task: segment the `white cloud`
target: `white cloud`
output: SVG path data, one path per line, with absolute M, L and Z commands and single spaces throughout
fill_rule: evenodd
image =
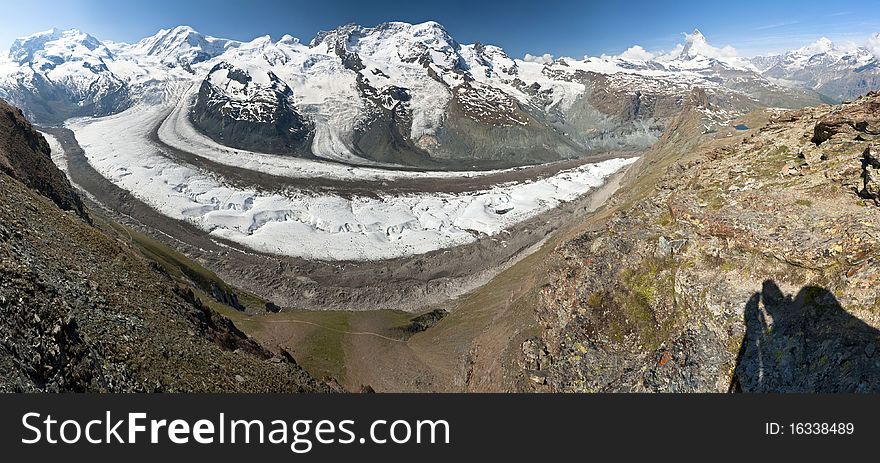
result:
M 626 50 L 617 57 L 628 60 L 638 60 L 647 61 L 653 59 L 655 55 L 642 47 L 638 45 L 634 45 Z
M 674 48 L 667 53 L 657 56 L 657 61 L 667 61 L 672 60 L 680 56 L 684 48 L 683 44 L 677 44 Z
M 734 58 L 738 56 L 737 50 L 728 44 L 720 48 L 710 45 L 702 34 L 697 30 L 690 34 L 684 34 L 686 43 L 677 45 L 667 53 L 661 54 L 655 57 L 659 61 L 668 61 L 680 58 L 693 57 L 698 55 L 710 58 Z
M 738 56 L 737 50 L 733 47 L 729 45 L 725 45 L 725 46 L 718 50 L 718 57 L 728 58 L 732 58 Z
M 876 58 L 880 59 L 880 32 L 874 34 L 867 40 L 867 48 Z
M 736 49 L 729 45 L 719 48 L 710 45 L 706 39 L 700 31 L 696 29 L 690 34 L 685 34 L 685 43 L 684 48 L 689 57 L 699 55 L 711 58 L 731 58 L 737 55 Z
M 546 53 L 540 56 L 537 56 L 526 53 L 522 61 L 531 62 L 545 64 L 549 64 L 553 62 L 553 57 L 550 53 Z

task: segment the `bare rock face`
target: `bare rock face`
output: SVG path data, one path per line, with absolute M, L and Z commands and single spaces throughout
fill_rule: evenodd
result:
M 49 145 L 42 136 L 28 123 L 19 109 L 11 106 L 0 100 L 0 170 L 50 199 L 61 209 L 72 211 L 87 221 L 88 217 L 80 198 L 74 190 L 66 177 L 52 162 Z
M 412 112 L 410 105 L 412 96 L 409 89 L 396 86 L 377 88 L 372 85 L 369 77 L 359 73 L 356 80 L 358 92 L 368 106 L 367 117 L 353 132 L 353 145 L 359 156 L 373 161 L 412 166 L 429 166 L 436 165 L 430 158 L 428 152 L 416 146 L 411 138 Z M 352 62 L 360 63 L 358 55 L 348 51 L 346 66 L 352 66 Z M 353 66 L 356 71 L 362 70 L 363 66 Z
M 874 94 L 836 107 L 822 106 L 773 115 L 766 124 L 728 138 L 700 132 L 701 110 L 686 111 L 672 123 L 657 145 L 630 169 L 608 215 L 591 219 L 589 231 L 557 246 L 546 285 L 541 288 L 537 315 L 543 331 L 540 341 L 548 353 L 542 354 L 531 345 L 523 347 L 523 375 L 542 379 L 533 389 L 557 391 L 748 392 L 880 392 L 880 329 L 880 234 L 880 217 L 877 213 L 878 167 L 876 133 L 880 95 Z
M 437 146 L 431 150 L 434 157 L 459 161 L 462 166 L 476 166 L 490 168 L 498 168 L 555 161 L 577 157 L 585 151 L 582 146 L 552 126 L 541 116 L 533 115 L 507 94 L 476 83 L 466 83 L 455 88 L 447 110 L 448 115 L 444 125 L 430 140 L 437 142 Z
M 872 200 L 874 204 L 880 206 L 880 149 L 876 146 L 867 147 L 862 156 L 862 176 L 863 184 L 859 194 L 863 198 Z
M 816 124 L 811 142 L 819 145 L 836 135 L 872 140 L 880 137 L 880 102 L 869 100 L 857 108 L 851 108 L 841 111 L 834 111 Z M 877 93 L 872 91 L 866 98 L 876 99 Z
M 410 322 L 410 324 L 407 328 L 408 331 L 414 333 L 425 331 L 433 326 L 448 314 L 447 310 L 441 308 L 429 312 L 414 318 Z
M 745 307 L 746 333 L 740 350 L 732 390 L 748 392 L 874 392 L 880 391 L 880 373 L 875 355 L 878 345 L 879 330 L 846 312 L 831 292 L 823 288 L 812 286 L 805 287 L 794 296 L 783 294 L 775 284 L 769 281 L 764 283 L 761 291 L 750 298 Z
M 265 152 L 307 157 L 311 155 L 310 148 L 313 127 L 296 109 L 292 102 L 292 90 L 272 72 L 259 70 L 247 71 L 222 61 L 214 67 L 202 82 L 191 116 L 193 123 L 207 135 L 228 146 Z
M 695 87 L 690 94 L 688 103 L 693 107 L 698 108 L 709 108 L 709 99 L 704 89 L 699 87 Z

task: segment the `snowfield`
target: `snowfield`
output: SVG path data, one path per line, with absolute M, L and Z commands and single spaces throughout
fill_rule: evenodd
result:
M 603 183 L 608 176 L 635 161 L 635 159 L 614 159 L 561 172 L 552 177 L 531 182 L 498 185 L 486 190 L 460 194 L 423 194 L 371 197 L 345 197 L 295 190 L 268 192 L 229 186 L 222 177 L 167 158 L 149 139 L 149 133 L 168 111 L 167 107 L 139 106 L 115 115 L 99 118 L 69 120 L 67 126 L 73 130 L 91 165 L 109 180 L 168 217 L 189 222 L 212 235 L 241 244 L 257 251 L 317 260 L 376 260 L 407 256 L 474 242 L 482 235 L 497 235 L 514 225 L 580 196 Z M 284 159 L 300 165 L 300 174 L 334 173 L 347 178 L 373 178 L 377 175 L 400 176 L 428 176 L 432 173 L 395 172 L 310 161 Z M 219 156 L 216 146 L 197 150 L 198 155 Z M 252 153 L 259 158 L 278 158 Z M 226 159 L 238 158 L 226 152 Z

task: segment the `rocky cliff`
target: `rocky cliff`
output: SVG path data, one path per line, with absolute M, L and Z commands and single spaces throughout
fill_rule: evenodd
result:
M 880 210 L 878 206 L 878 152 L 880 148 L 880 94 L 872 93 L 846 105 L 813 107 L 791 112 L 764 111 L 751 115 L 749 130 L 706 133 L 704 119 L 712 111 L 696 91 L 688 108 L 672 123 L 659 142 L 629 171 L 621 189 L 603 213 L 589 217 L 583 232 L 557 246 L 536 307 L 543 334 L 524 343 L 521 362 L 534 389 L 557 391 L 615 391 L 880 392 Z
M 257 150 L 262 152 L 293 155 L 308 155 L 313 128 L 296 109 L 290 101 L 292 94 L 291 89 L 271 72 L 249 71 L 237 68 L 229 63 L 221 62 L 214 66 L 201 84 L 191 115 L 193 124 L 212 138 L 231 147 Z
M 3 103 L 0 124 L 0 262 L 0 391 L 327 391 L 329 387 L 311 378 L 286 354 L 275 355 L 248 338 L 228 320 L 203 303 L 188 287 L 178 285 L 160 266 L 140 256 L 126 243 L 111 238 L 87 222 L 83 205 L 60 171 L 49 161 L 47 142 L 21 117 L 21 113 Z M 64 213 L 61 208 L 72 210 L 77 214 Z
M 88 220 L 82 201 L 72 188 L 66 176 L 55 167 L 51 159 L 49 146 L 43 137 L 38 134 L 26 120 L 20 110 L 0 100 L 0 171 L 18 180 L 51 200 L 62 210 L 72 211 L 84 219 Z

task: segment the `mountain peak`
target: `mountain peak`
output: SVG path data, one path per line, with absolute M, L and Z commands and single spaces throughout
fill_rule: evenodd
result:
M 184 63 L 191 64 L 203 61 L 222 54 L 226 49 L 239 46 L 240 42 L 203 35 L 188 25 L 180 25 L 169 29 L 162 29 L 152 36 L 144 39 L 135 44 L 134 49 L 145 56 L 155 56 L 165 63 L 170 64 Z
M 695 28 L 691 34 L 685 34 L 685 43 L 679 45 L 680 51 L 676 54 L 674 52 L 669 55 L 670 58 L 685 61 L 701 58 L 723 63 L 728 66 L 737 67 L 741 65 L 736 63 L 736 50 L 729 45 L 718 48 L 709 43 L 707 39 L 700 30 Z M 703 62 L 703 59 L 697 61 Z
M 160 29 L 157 33 L 138 42 L 138 46 L 146 49 L 146 54 L 151 55 L 156 54 L 161 51 L 162 45 L 171 45 L 189 42 L 196 42 L 203 37 L 196 30 L 189 26 L 181 25 L 168 29 Z
M 64 31 L 61 29 L 54 27 L 47 30 L 38 32 L 25 36 L 17 38 L 14 42 L 24 42 L 40 38 L 49 37 L 57 37 L 61 35 Z
M 347 37 L 355 33 L 362 35 L 377 34 L 384 36 L 399 33 L 407 33 L 414 37 L 436 37 L 441 41 L 453 42 L 453 40 L 444 26 L 435 21 L 428 21 L 414 24 L 400 21 L 391 21 L 381 23 L 373 27 L 365 27 L 355 23 L 351 23 L 326 31 L 319 31 L 310 43 L 310 46 L 315 46 L 329 40 L 334 41 L 342 37 Z
M 285 44 L 299 44 L 300 40 L 297 38 L 289 34 L 284 34 L 278 41 L 278 43 Z
M 42 55 L 65 56 L 88 54 L 104 47 L 102 43 L 92 36 L 77 29 L 62 30 L 57 27 L 28 36 L 16 39 L 10 48 L 8 57 L 12 60 L 20 64 L 34 61 L 35 57 Z M 64 42 L 56 46 L 52 46 L 60 42 Z M 109 56 L 109 51 L 105 54 Z
M 171 31 L 169 32 L 180 33 L 193 33 L 198 34 L 198 30 L 197 32 L 193 27 L 186 25 L 178 25 L 169 30 Z
M 681 52 L 680 57 L 685 58 L 698 56 L 709 46 L 705 36 L 696 27 L 691 34 L 685 34 L 685 43 Z
M 798 54 L 814 55 L 830 53 L 836 49 L 835 44 L 831 40 L 826 37 L 821 37 L 816 41 L 797 50 Z
M 424 31 L 429 30 L 433 30 L 439 32 L 443 34 L 449 34 L 445 27 L 441 24 L 435 21 L 427 21 L 422 23 L 412 24 L 408 24 L 411 28 Z

